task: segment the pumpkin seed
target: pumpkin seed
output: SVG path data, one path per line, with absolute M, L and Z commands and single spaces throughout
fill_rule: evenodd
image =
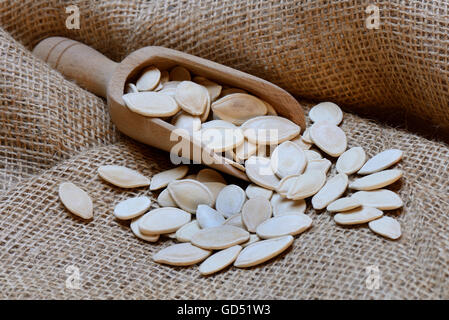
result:
M 154 209 L 148 212 L 140 223 L 139 225 L 139 229 L 142 234 L 147 235 L 163 234 L 170 233 L 174 232 L 187 223 L 191 220 L 191 215 L 188 213 L 180 209 L 171 207 L 160 208 Z
M 212 194 L 208 188 L 203 184 L 195 180 L 189 180 L 186 179 L 182 180 L 176 180 L 169 183 L 167 188 L 171 196 L 177 205 L 177 206 L 186 211 L 191 213 L 195 213 L 198 205 L 205 204 L 211 206 L 213 205 L 214 198 Z
M 320 153 L 314 150 L 304 150 L 305 154 L 308 161 L 317 160 L 323 159 Z
M 356 199 L 352 197 L 346 197 L 335 200 L 327 206 L 327 210 L 330 212 L 342 212 L 350 210 L 356 208 L 360 207 L 362 205 L 359 200 Z
M 257 150 L 257 145 L 252 143 L 245 139 L 244 138 L 244 142 L 240 145 L 236 147 L 236 150 L 234 156 L 235 161 L 239 162 L 243 161 L 247 159 L 253 155 L 256 154 Z
M 244 248 L 260 240 L 262 240 L 256 235 L 258 234 L 250 234 L 249 240 L 241 244 L 240 245 Z
M 131 221 L 130 226 L 133 233 L 136 237 L 145 241 L 151 242 L 155 242 L 159 239 L 160 235 L 145 235 L 140 232 L 139 228 L 140 224 L 145 216 L 145 215 L 134 219 Z
M 242 165 L 241 164 L 229 159 L 225 157 L 222 158 L 225 163 L 230 165 L 244 172 L 246 171 L 246 168 Z
M 391 170 L 386 170 L 374 173 L 364 177 L 354 180 L 350 185 L 349 183 L 349 188 L 359 190 L 364 190 L 366 191 L 371 190 L 378 189 L 393 183 L 402 177 L 402 171 L 397 169 L 389 169 Z
M 215 206 L 216 200 L 218 196 L 218 195 L 225 186 L 227 185 L 219 182 L 204 182 L 203 184 L 208 188 L 213 196 L 213 206 Z
M 164 90 L 176 90 L 176 89 L 178 86 L 182 81 L 169 81 L 165 83 L 164 82 L 163 89 Z
M 294 236 L 299 234 L 311 227 L 312 223 L 312 219 L 308 216 L 302 213 L 298 214 L 292 215 L 285 215 L 271 218 L 259 224 L 256 231 L 258 236 L 263 239 L 277 238 L 283 236 L 290 235 Z
M 224 216 L 220 213 L 214 209 L 209 206 L 205 205 L 198 205 L 196 213 L 196 216 L 198 223 L 202 229 L 210 228 L 212 227 L 216 227 L 224 224 L 225 220 Z
M 344 173 L 348 175 L 352 174 L 358 171 L 362 167 L 366 160 L 366 154 L 362 147 L 353 147 L 340 155 L 336 163 L 336 168 L 339 173 Z
M 187 174 L 188 170 L 188 166 L 184 165 L 176 167 L 175 168 L 163 171 L 153 176 L 151 182 L 150 186 L 150 190 L 154 191 L 165 187 L 172 181 L 176 180 L 181 179 Z
M 315 122 L 327 121 L 336 125 L 339 125 L 343 118 L 343 113 L 339 106 L 334 103 L 330 102 L 323 102 L 318 104 L 311 108 L 309 112 L 309 116 L 312 121 Z
M 170 194 L 168 190 L 169 189 L 164 189 L 159 195 L 157 199 L 158 204 L 162 207 L 175 207 L 177 206 Z
M 210 128 L 208 129 L 202 129 L 194 133 L 194 138 L 196 139 L 206 146 L 206 148 L 213 150 L 215 152 L 221 152 L 231 150 L 244 142 L 243 132 L 239 129 L 221 128 Z
M 326 176 L 324 172 L 319 170 L 311 170 L 306 172 L 297 178 L 295 183 L 290 189 L 287 194 L 287 198 L 294 200 L 304 199 L 308 197 L 312 196 L 318 192 L 324 185 L 326 180 Z
M 374 207 L 381 210 L 390 210 L 397 209 L 403 206 L 403 203 L 401 199 L 395 192 L 385 189 L 378 189 L 380 190 L 366 191 L 361 191 L 354 193 L 351 197 L 359 201 L 362 205 Z
M 139 196 L 141 197 L 136 197 L 125 200 L 117 204 L 114 209 L 114 213 L 115 217 L 122 220 L 126 220 L 134 218 L 142 215 L 145 211 L 149 209 L 151 205 L 151 199 L 145 196 Z
M 241 128 L 246 138 L 252 143 L 266 145 L 278 144 L 296 137 L 300 131 L 300 127 L 291 121 L 285 118 L 276 116 L 259 116 L 248 120 L 241 125 Z
M 223 226 L 214 227 L 201 230 L 194 235 L 191 240 L 192 244 L 201 248 L 206 249 L 218 250 L 227 248 L 244 242 L 249 239 L 249 233 L 242 229 L 234 226 L 226 225 L 221 225 Z
M 231 216 L 240 212 L 244 203 L 246 199 L 246 195 L 243 189 L 236 185 L 231 184 L 223 188 L 217 197 L 216 202 L 216 209 L 227 218 L 231 217 Z
M 297 137 L 290 140 L 291 141 L 296 144 L 301 148 L 304 150 L 309 150 L 311 148 L 312 144 L 305 141 L 302 137 L 303 136 L 297 136 Z
M 269 200 L 260 197 L 258 198 L 254 198 L 250 199 L 243 205 L 242 212 L 242 219 L 244 224 L 249 232 L 255 232 L 258 225 L 264 221 L 270 218 L 272 214 L 272 209 Z
M 99 176 L 108 182 L 116 186 L 123 188 L 132 188 L 146 186 L 150 185 L 150 180 L 138 172 L 134 170 L 122 166 L 114 165 L 104 165 L 106 166 L 101 166 L 97 169 Z
M 199 117 L 197 116 L 193 116 L 185 112 L 181 112 L 176 115 L 173 118 L 171 122 L 176 128 L 186 130 L 192 136 L 193 132 L 198 131 L 201 129 L 201 121 Z
M 150 117 L 168 117 L 173 115 L 177 113 L 180 109 L 177 103 L 171 96 L 158 92 L 146 91 L 148 92 L 128 93 L 122 96 L 125 103 L 128 108 L 135 113 L 145 116 Z
M 288 215 L 295 214 L 303 214 L 306 209 L 306 203 L 304 199 L 296 200 L 284 199 L 278 194 L 274 194 L 270 202 L 272 207 L 273 212 L 273 216 L 277 217 L 278 216 Z
M 128 83 L 126 87 L 125 93 L 135 93 L 139 92 L 137 88 L 134 84 L 130 83 Z
M 269 260 L 273 258 L 281 253 L 287 249 L 293 242 L 294 238 L 290 235 L 282 237 L 259 241 L 252 244 L 248 246 L 242 250 L 234 263 L 234 267 L 249 267 L 257 265 Z
M 194 220 L 184 225 L 177 230 L 175 234 L 176 234 L 176 239 L 181 242 L 190 242 L 194 234 L 201 230 L 197 220 Z
M 211 253 L 211 251 L 205 250 L 192 245 L 189 243 L 183 243 L 177 244 L 164 248 L 153 256 L 153 260 L 158 263 L 168 264 L 174 266 L 187 266 L 195 264 L 202 261 L 208 257 Z
M 269 158 L 255 156 L 251 156 L 248 160 L 245 161 L 245 165 L 246 173 L 249 179 L 254 183 L 262 187 L 272 190 L 276 189 L 280 181 L 273 171 L 271 166 L 271 162 Z
M 256 185 L 254 184 L 249 184 L 245 190 L 246 196 L 250 199 L 258 197 L 260 197 L 264 198 L 268 200 L 270 199 L 273 193 L 273 191 Z
M 318 170 L 324 172 L 326 175 L 332 164 L 328 159 L 315 159 L 317 160 L 312 160 L 308 161 L 306 168 L 304 173 L 305 173 L 312 170 Z
M 218 252 L 209 257 L 200 265 L 199 270 L 202 275 L 209 275 L 217 272 L 222 270 L 233 263 L 239 254 L 243 247 L 236 245 L 223 250 Z
M 323 151 L 329 155 L 333 157 L 339 156 L 346 150 L 347 144 L 347 140 L 344 131 L 334 124 L 327 122 L 316 122 L 311 126 L 310 131 L 310 136 L 313 143 L 319 147 Z
M 278 186 L 276 189 L 276 190 L 282 197 L 286 197 L 290 189 L 296 181 L 296 179 L 302 174 L 296 174 L 294 175 L 290 175 L 285 177 L 280 181 Z
M 313 196 L 311 201 L 312 205 L 315 210 L 320 210 L 325 208 L 329 204 L 340 197 L 346 190 L 348 183 L 348 177 L 345 173 L 340 173 L 329 179 L 321 189 Z
M 388 149 L 378 154 L 372 158 L 368 160 L 358 172 L 358 174 L 364 174 L 362 175 L 378 172 L 387 168 L 398 162 L 402 159 L 403 151 L 396 149 Z
M 263 101 L 254 96 L 244 93 L 234 93 L 221 98 L 213 103 L 211 107 L 212 107 L 213 112 L 219 116 L 219 118 L 230 122 L 237 125 L 241 125 L 247 120 L 254 117 L 259 116 L 265 115 L 267 112 L 267 108 Z
M 169 79 L 172 81 L 190 81 L 191 79 L 190 72 L 185 68 L 181 66 L 177 66 L 172 69 L 171 70 L 169 74 Z
M 190 114 L 195 116 L 199 116 L 203 114 L 206 110 L 208 101 L 210 102 L 207 90 L 202 86 L 190 81 L 183 81 L 177 86 L 176 91 L 175 100 L 184 111 Z
M 240 213 L 238 213 L 226 219 L 224 225 L 229 225 L 233 226 L 238 227 L 245 230 L 246 228 L 243 223 L 242 216 Z
M 401 235 L 401 228 L 399 222 L 392 218 L 387 216 L 385 216 L 378 219 L 369 222 L 368 225 L 371 230 L 376 233 L 383 236 L 394 240 L 398 239 Z
M 366 206 L 362 206 L 342 213 L 337 213 L 334 217 L 334 219 L 337 224 L 346 225 L 362 224 L 379 218 L 384 214 L 381 210 L 371 207 Z
M 309 144 L 313 144 L 313 142 L 310 136 L 310 126 L 309 128 L 305 128 L 307 129 L 303 132 L 302 136 L 302 140 L 307 143 Z
M 219 182 L 223 184 L 226 184 L 226 182 L 222 175 L 218 172 L 214 170 L 209 168 L 205 168 L 205 169 L 200 170 L 197 175 L 197 180 L 203 183 L 208 182 Z
M 83 190 L 78 187 L 74 184 L 69 182 L 64 182 L 59 185 L 59 197 L 64 206 L 72 213 L 84 219 L 93 219 L 93 206 L 92 201 L 89 195 Z
M 275 109 L 272 105 L 265 101 L 263 101 L 263 102 L 267 108 L 267 115 L 271 115 L 276 116 L 278 115 Z
M 139 78 L 136 83 L 136 86 L 139 91 L 150 91 L 156 88 L 159 83 L 161 77 L 161 73 L 160 70 L 153 66 L 152 66 L 145 68 L 142 74 Z
M 208 91 L 211 101 L 212 101 L 216 100 L 219 96 L 221 92 L 222 88 L 222 86 L 206 78 L 197 76 L 192 80 L 195 82 L 205 87 Z
M 283 178 L 290 175 L 299 174 L 303 172 L 305 167 L 306 167 L 307 161 L 306 155 L 304 151 L 294 143 L 290 141 L 285 141 L 276 147 L 271 157 L 271 165 L 273 170 L 278 177 Z
M 222 120 L 213 120 L 203 123 L 202 124 L 202 129 L 217 128 L 227 128 L 234 129 L 238 127 L 229 122 Z

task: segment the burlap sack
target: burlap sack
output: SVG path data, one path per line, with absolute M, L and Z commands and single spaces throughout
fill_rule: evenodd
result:
M 104 101 L 65 79 L 31 54 L 29 48 L 48 35 L 64 35 L 88 43 L 117 61 L 137 48 L 152 44 L 175 48 L 241 69 L 275 82 L 301 97 L 335 101 L 344 105 L 346 110 L 377 112 L 401 110 L 400 119 L 409 113 L 425 121 L 427 127 L 448 125 L 448 48 L 445 41 L 448 29 L 446 3 L 410 1 L 398 3 L 380 2 L 381 25 L 379 30 L 365 30 L 364 25 L 366 2 L 355 5 L 348 1 L 298 3 L 294 2 L 207 1 L 78 2 L 16 1 L 5 1 L 0 4 L 0 186 L 0 299 L 43 298 L 159 299 L 176 298 L 199 299 L 300 299 L 387 298 L 412 299 L 449 298 L 448 174 L 449 148 L 446 144 L 347 113 L 342 126 L 349 139 L 349 146 L 362 145 L 370 156 L 386 148 L 401 148 L 406 154 L 399 166 L 405 173 L 401 181 L 392 186 L 404 200 L 404 209 L 386 213 L 402 224 L 403 236 L 399 241 L 388 241 L 372 233 L 366 226 L 346 228 L 336 226 L 330 213 L 307 210 L 314 222 L 313 228 L 299 237 L 288 252 L 272 262 L 247 270 L 232 268 L 211 277 L 200 277 L 197 267 L 175 268 L 154 264 L 151 255 L 174 242 L 167 239 L 151 245 L 133 237 L 127 223 L 119 223 L 111 213 L 114 203 L 133 195 L 152 194 L 145 188 L 125 191 L 105 183 L 95 174 L 98 165 L 114 163 L 134 168 L 149 176 L 171 166 L 167 154 L 132 141 L 116 132 L 110 121 Z M 72 181 L 86 189 L 95 202 L 95 219 L 88 223 L 76 219 L 64 209 L 57 196 L 57 185 L 63 181 Z M 80 7 L 81 29 L 74 32 L 65 28 L 65 6 L 74 3 Z M 65 280 L 71 275 L 70 266 L 80 268 L 80 289 L 67 289 Z M 379 268 L 381 281 L 378 289 L 371 289 L 367 268 Z

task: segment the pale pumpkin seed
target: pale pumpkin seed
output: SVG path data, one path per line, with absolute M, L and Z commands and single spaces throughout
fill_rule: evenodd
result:
M 209 168 L 205 168 L 205 169 L 200 170 L 197 175 L 197 179 L 198 181 L 203 183 L 208 182 L 218 182 L 224 184 L 226 184 L 226 180 L 224 178 L 220 173 L 215 170 Z
M 183 81 L 177 86 L 176 91 L 175 100 L 184 111 L 190 114 L 195 116 L 199 116 L 203 114 L 206 110 L 209 100 L 209 96 L 207 90 L 202 86 L 190 81 Z
M 317 160 L 323 159 L 320 153 L 315 150 L 304 150 L 305 154 L 308 161 Z
M 304 150 L 299 147 L 294 143 L 290 141 L 285 141 L 276 147 L 271 156 L 271 165 L 273 170 L 278 177 L 283 178 L 290 175 L 299 174 L 303 172 L 307 164 L 307 159 Z
M 343 113 L 339 106 L 334 103 L 330 102 L 323 102 L 318 104 L 311 108 L 309 112 L 309 116 L 312 121 L 315 122 L 327 121 L 336 125 L 339 125 L 343 118 Z
M 138 172 L 134 170 L 122 166 L 114 165 L 104 165 L 106 166 L 101 166 L 97 169 L 99 176 L 108 182 L 116 186 L 123 188 L 132 188 L 146 186 L 150 185 L 151 181 L 147 178 Z
M 126 87 L 125 94 L 130 93 L 135 93 L 139 92 L 137 88 L 134 84 L 130 83 L 128 83 Z
M 334 216 L 334 220 L 337 224 L 346 225 L 362 224 L 379 218 L 384 214 L 381 210 L 371 207 L 366 206 L 362 206 L 342 213 L 338 213 Z
M 201 230 L 200 225 L 199 225 L 197 220 L 194 220 L 184 225 L 177 230 L 175 234 L 176 234 L 176 239 L 181 242 L 190 242 L 194 234 Z
M 311 227 L 312 223 L 312 219 L 308 216 L 302 213 L 298 214 L 292 215 L 285 215 L 271 218 L 259 224 L 256 230 L 257 234 L 260 238 L 265 239 L 275 238 L 287 235 L 298 235 L 306 230 Z
M 158 204 L 162 207 L 175 207 L 177 206 L 170 194 L 168 190 L 169 189 L 164 189 L 159 195 L 157 199 Z
M 241 228 L 245 230 L 246 228 L 246 226 L 244 226 L 241 213 L 238 213 L 226 219 L 224 225 L 229 225 Z
M 93 219 L 93 206 L 92 201 L 89 195 L 83 190 L 78 187 L 74 184 L 69 182 L 64 182 L 59 185 L 59 197 L 64 206 L 72 213 L 84 219 Z
M 237 146 L 234 155 L 234 160 L 238 162 L 241 162 L 247 159 L 256 153 L 258 149 L 257 145 L 250 142 L 246 139 L 245 139 L 243 143 L 241 145 Z
M 305 141 L 302 137 L 303 136 L 297 136 L 297 137 L 290 140 L 291 141 L 296 144 L 301 148 L 304 150 L 309 150 L 312 146 L 312 144 Z
M 185 68 L 181 66 L 176 66 L 170 70 L 169 77 L 170 81 L 189 81 L 191 80 L 191 76 L 189 71 Z
M 246 173 L 249 179 L 254 183 L 258 185 L 271 190 L 275 190 L 279 184 L 280 180 L 275 174 L 272 169 L 270 159 L 264 157 L 252 156 L 247 160 L 245 161 L 245 165 Z
M 178 114 L 173 117 L 171 123 L 178 129 L 182 129 L 186 130 L 191 136 L 194 132 L 201 130 L 201 121 L 199 117 L 197 116 L 193 116 L 185 112 L 179 112 Z
M 213 204 L 211 205 L 215 206 L 216 200 L 218 196 L 218 195 L 225 186 L 227 185 L 219 182 L 204 182 L 203 184 L 208 188 L 213 196 Z
M 290 175 L 285 177 L 280 181 L 278 186 L 276 189 L 276 190 L 282 197 L 286 197 L 290 189 L 296 181 L 296 179 L 302 174 L 296 174 L 294 175 Z
M 195 264 L 200 262 L 207 258 L 211 253 L 211 251 L 202 249 L 192 245 L 189 243 L 183 243 L 177 244 L 164 248 L 153 256 L 153 260 L 158 263 L 161 263 L 174 266 L 187 266 Z
M 272 214 L 272 210 L 270 202 L 265 198 L 257 197 L 248 200 L 243 206 L 242 211 L 242 219 L 244 224 L 249 232 L 255 232 L 258 225 L 264 221 L 270 218 Z
M 236 147 L 244 143 L 244 137 L 242 132 L 239 128 L 234 129 L 226 128 L 210 128 L 208 129 L 202 129 L 194 133 L 194 138 L 198 141 L 202 143 L 205 147 L 216 152 L 221 152 L 231 150 Z
M 244 172 L 246 171 L 246 168 L 242 165 L 241 164 L 229 159 L 225 157 L 222 158 L 225 163 L 230 165 Z
M 324 186 L 313 196 L 311 201 L 312 205 L 315 210 L 320 210 L 325 208 L 329 204 L 340 197 L 346 190 L 348 185 L 348 177 L 345 173 L 340 173 L 327 180 Z
M 234 226 L 226 225 L 204 229 L 203 229 L 198 232 L 192 237 L 191 242 L 194 245 L 204 249 L 218 250 L 223 249 L 245 242 L 249 239 L 249 233 L 242 229 Z
M 220 251 L 219 251 L 206 259 L 200 266 L 199 270 L 202 275 L 209 275 L 217 272 L 222 270 L 233 263 L 239 254 L 243 247 L 236 245 Z
M 154 175 L 152 178 L 150 186 L 150 190 L 154 191 L 165 187 L 171 182 L 175 180 L 181 179 L 187 174 L 188 170 L 188 166 L 184 165 L 160 172 Z
M 303 132 L 302 136 L 301 136 L 303 141 L 309 144 L 313 144 L 313 142 L 310 136 L 310 126 L 309 128 L 305 128 L 307 129 Z
M 145 68 L 142 74 L 139 78 L 136 83 L 136 86 L 139 91 L 150 91 L 156 88 L 160 81 L 161 75 L 161 73 L 159 69 L 153 66 L 152 66 Z
M 263 103 L 266 105 L 267 109 L 267 115 L 271 115 L 276 116 L 278 115 L 275 109 L 272 105 L 267 102 L 263 100 Z
M 367 161 L 363 166 L 357 173 L 362 175 L 374 173 L 385 169 L 400 161 L 402 159 L 403 151 L 396 149 L 388 149 L 378 154 Z
M 346 150 L 347 144 L 347 140 L 344 131 L 334 124 L 327 122 L 316 122 L 311 126 L 310 131 L 310 136 L 313 143 L 330 156 L 335 157 L 339 156 Z
M 222 189 L 218 195 L 216 201 L 216 209 L 227 218 L 231 217 L 231 216 L 240 212 L 244 203 L 246 199 L 246 195 L 243 189 L 236 185 L 231 184 Z
M 139 196 L 141 197 L 136 197 L 125 200 L 117 204 L 114 209 L 114 216 L 119 219 L 124 220 L 132 219 L 141 215 L 149 209 L 151 205 L 151 199 L 146 196 Z
M 366 154 L 362 147 L 353 147 L 340 155 L 336 163 L 336 168 L 339 173 L 344 173 L 348 175 L 352 174 L 358 171 L 364 164 L 366 160 Z
M 246 138 L 251 142 L 255 144 L 260 144 L 267 145 L 278 144 L 291 139 L 299 135 L 300 127 L 291 121 L 285 118 L 277 116 L 260 116 L 248 120 L 240 126 Z
M 249 240 L 241 244 L 240 245 L 244 248 L 260 240 L 261 240 L 257 234 L 250 234 Z
M 273 212 L 273 216 L 277 217 L 278 216 L 288 215 L 295 214 L 303 214 L 306 209 L 306 203 L 304 199 L 296 200 L 284 199 L 278 194 L 274 194 L 272 197 L 270 202 L 272 207 Z
M 132 111 L 138 114 L 149 117 L 169 117 L 175 115 L 180 109 L 176 101 L 169 95 L 162 93 L 163 91 L 157 92 L 147 91 L 149 92 L 128 93 L 122 96 L 123 99 L 127 107 Z
M 315 159 L 317 160 L 312 160 L 308 161 L 306 168 L 304 173 L 305 173 L 312 170 L 318 170 L 324 172 L 326 175 L 332 164 L 328 159 Z
M 130 227 L 134 235 L 138 238 L 145 241 L 151 242 L 155 242 L 159 239 L 160 235 L 156 234 L 157 235 L 145 235 L 141 233 L 139 228 L 140 224 L 145 216 L 146 215 L 142 216 L 141 216 L 132 220 L 130 224 Z
M 140 223 L 139 228 L 140 232 L 145 235 L 150 235 L 171 233 L 174 232 L 187 223 L 191 220 L 191 215 L 183 210 L 177 208 L 169 207 L 160 208 L 154 209 L 147 213 L 143 219 Z
M 371 230 L 376 233 L 383 236 L 394 240 L 398 239 L 401 235 L 401 228 L 399 222 L 392 218 L 387 216 L 385 216 L 378 219 L 369 222 L 368 225 Z
M 349 183 L 349 188 L 358 190 L 362 190 L 366 191 L 371 190 L 378 189 L 391 184 L 399 180 L 402 176 L 402 171 L 397 169 L 389 169 L 391 170 L 386 170 L 374 173 L 364 177 L 354 180 L 350 185 Z
M 346 197 L 335 200 L 327 206 L 327 210 L 330 212 L 341 212 L 348 211 L 352 209 L 360 207 L 362 205 L 359 200 L 356 199 L 352 197 Z
M 299 177 L 297 178 L 295 183 L 290 189 L 287 194 L 287 198 L 294 200 L 304 199 L 308 197 L 312 196 L 318 192 L 324 185 L 326 180 L 326 176 L 324 172 L 319 170 L 311 170 L 307 171 Z
M 246 196 L 247 194 L 248 199 L 257 198 L 255 197 L 260 197 L 264 198 L 268 200 L 270 199 L 273 193 L 273 191 L 259 186 L 254 184 L 249 184 L 245 190 Z
M 273 258 L 281 253 L 287 249 L 293 242 L 294 238 L 290 235 L 282 237 L 259 241 L 252 244 L 248 246 L 242 250 L 234 263 L 234 267 L 249 267 L 257 265 L 267 261 Z
M 351 197 L 358 200 L 362 205 L 369 206 L 377 208 L 381 210 L 390 210 L 397 209 L 403 206 L 403 202 L 399 196 L 395 192 L 385 189 L 378 189 L 380 190 L 366 191 L 359 191 L 351 195 Z
M 177 206 L 186 211 L 191 213 L 195 213 L 198 205 L 200 204 L 204 204 L 212 206 L 214 201 L 214 197 L 208 188 L 203 184 L 195 180 L 189 180 L 186 179 L 182 180 L 176 180 L 169 183 L 167 188 L 171 196 L 177 205 Z
M 224 224 L 225 220 L 224 216 L 220 213 L 214 209 L 209 206 L 205 205 L 198 205 L 196 212 L 196 216 L 198 223 L 202 229 L 208 229 L 206 228 L 216 227 Z
M 206 78 L 197 76 L 192 80 L 195 82 L 205 87 L 208 91 L 211 101 L 215 101 L 219 96 L 221 94 L 222 86 Z
M 243 124 L 247 120 L 259 116 L 264 116 L 267 112 L 267 108 L 263 101 L 254 96 L 248 94 L 242 93 L 236 93 L 227 95 L 214 102 L 211 107 L 214 113 L 218 115 L 220 119 L 228 121 L 234 124 L 239 125 Z
M 203 123 L 202 124 L 202 129 L 217 128 L 227 128 L 234 129 L 238 127 L 228 121 L 220 120 L 213 120 Z

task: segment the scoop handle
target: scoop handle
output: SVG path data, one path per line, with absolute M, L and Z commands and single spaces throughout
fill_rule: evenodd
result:
M 95 94 L 107 98 L 107 87 L 114 71 L 118 64 L 94 49 L 82 43 L 63 37 L 49 37 L 38 43 L 33 50 L 33 54 L 51 65 L 55 69 L 62 73 L 67 79 L 74 80 L 77 84 Z

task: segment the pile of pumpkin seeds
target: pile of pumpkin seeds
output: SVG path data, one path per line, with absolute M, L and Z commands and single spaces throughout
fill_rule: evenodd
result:
M 131 220 L 130 227 L 135 236 L 145 241 L 155 242 L 163 235 L 181 242 L 161 250 L 152 257 L 155 262 L 177 266 L 187 266 L 202 262 L 199 267 L 200 274 L 207 275 L 220 271 L 232 264 L 236 267 L 249 267 L 265 262 L 285 251 L 294 242 L 294 237 L 309 229 L 313 221 L 305 212 L 308 198 L 314 210 L 328 209 L 337 225 L 350 225 L 367 224 L 372 231 L 389 239 L 398 239 L 401 235 L 400 224 L 393 218 L 384 215 L 382 210 L 393 210 L 404 206 L 401 198 L 394 192 L 384 188 L 401 178 L 403 171 L 389 168 L 402 159 L 402 151 L 395 149 L 385 150 L 368 160 L 365 151 L 359 145 L 348 149 L 346 135 L 339 125 L 343 119 L 343 113 L 335 103 L 322 102 L 310 109 L 309 116 L 313 124 L 300 136 L 300 127 L 289 120 L 279 116 L 270 104 L 240 89 L 224 87 L 208 79 L 197 76 L 191 81 L 191 72 L 180 66 L 164 72 L 151 65 L 145 69 L 134 85 L 128 82 L 123 98 L 130 110 L 148 117 L 159 117 L 188 132 L 192 138 L 202 141 L 205 135 L 209 137 L 207 147 L 223 156 L 232 164 L 246 173 L 251 182 L 244 190 L 236 184 L 228 184 L 220 173 L 207 167 L 194 174 L 189 174 L 189 166 L 183 165 L 158 173 L 150 179 L 136 171 L 122 166 L 105 165 L 98 168 L 99 177 L 120 188 L 148 187 L 153 192 L 160 192 L 157 199 L 159 208 L 148 211 L 153 202 L 146 196 L 131 198 L 116 204 L 113 215 L 119 220 Z M 80 188 L 68 181 L 59 186 L 60 199 L 69 211 L 85 219 L 93 219 L 92 199 Z M 326 176 L 334 161 L 337 173 L 331 177 Z M 267 136 L 267 130 L 274 130 L 276 134 Z M 346 196 L 348 188 L 356 191 Z

